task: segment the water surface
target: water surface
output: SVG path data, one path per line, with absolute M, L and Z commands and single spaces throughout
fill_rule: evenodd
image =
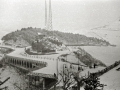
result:
M 111 46 L 83 46 L 80 48 L 82 48 L 89 53 L 94 57 L 97 59 L 101 60 L 101 61 L 107 65 L 109 65 L 115 62 L 116 61 L 120 60 L 120 46 L 113 47 Z

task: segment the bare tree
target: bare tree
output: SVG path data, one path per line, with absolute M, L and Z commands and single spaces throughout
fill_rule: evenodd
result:
M 6 78 L 4 81 L 0 81 L 0 87 L 2 85 L 10 79 L 10 77 Z M 0 88 L 0 90 L 7 90 L 8 87 L 6 86 L 2 88 Z

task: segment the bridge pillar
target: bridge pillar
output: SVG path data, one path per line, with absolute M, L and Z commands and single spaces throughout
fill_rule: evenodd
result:
M 24 62 L 22 60 L 22 66 L 24 66 Z
M 43 80 L 43 90 L 45 90 L 45 77 Z
M 20 66 L 22 66 L 22 61 L 20 59 Z
M 26 66 L 25 66 L 27 69 L 27 60 L 26 62 Z

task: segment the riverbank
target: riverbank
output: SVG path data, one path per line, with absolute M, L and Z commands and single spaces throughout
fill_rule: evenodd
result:
M 119 54 L 120 52 L 120 45 L 119 45 L 115 47 L 109 46 L 106 47 L 102 46 L 104 47 L 96 46 L 82 46 L 80 47 L 89 53 L 94 57 L 106 64 L 108 66 L 114 63 L 115 61 L 120 60 Z

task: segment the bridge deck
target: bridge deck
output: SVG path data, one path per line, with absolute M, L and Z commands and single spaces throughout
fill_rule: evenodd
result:
M 63 54 L 69 53 L 69 51 L 62 52 L 58 52 L 58 54 L 44 55 L 37 55 L 35 56 L 37 57 L 33 57 L 36 55 L 22 55 L 21 53 L 25 53 L 24 50 L 26 49 L 22 48 L 16 48 L 14 52 L 13 50 L 13 52 L 6 55 L 9 59 L 9 57 L 12 58 L 16 59 L 20 60 L 20 59 L 24 61 L 31 61 L 35 62 L 33 61 L 38 62 L 36 61 L 41 62 L 47 63 L 47 66 L 41 69 L 35 70 L 31 72 L 34 73 L 40 73 L 54 75 L 54 73 L 57 74 L 57 69 L 56 71 L 57 63 L 56 65 L 58 56 L 62 55 Z M 59 62 L 59 66 L 61 63 L 63 62 Z
M 14 51 L 15 48 L 11 46 L 4 45 L 0 45 L 0 48 L 4 48 L 13 49 Z

